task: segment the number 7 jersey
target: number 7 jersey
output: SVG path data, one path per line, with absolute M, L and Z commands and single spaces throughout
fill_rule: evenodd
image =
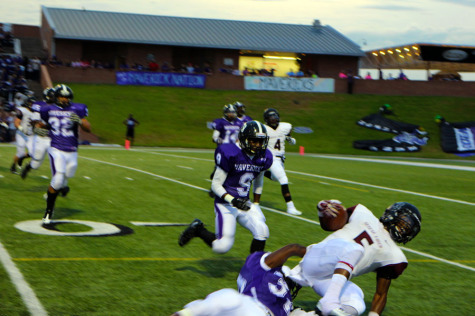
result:
M 67 107 L 63 108 L 53 104 L 48 104 L 40 108 L 40 113 L 41 119 L 50 125 L 50 131 L 49 135 L 51 138 L 51 146 L 59 150 L 69 152 L 73 152 L 77 151 L 78 143 L 78 126 L 70 120 L 71 114 L 76 113 L 81 119 L 88 116 L 88 109 L 86 105 L 77 103 L 72 103 Z
M 395 280 L 404 270 L 407 266 L 407 259 L 397 244 L 393 241 L 388 232 L 378 218 L 376 218 L 370 210 L 363 205 L 359 204 L 347 210 L 351 213 L 348 223 L 342 228 L 329 235 L 324 241 L 332 239 L 342 239 L 359 243 L 364 247 L 364 255 L 354 268 L 352 275 L 354 277 L 373 271 L 377 271 L 378 275 Z

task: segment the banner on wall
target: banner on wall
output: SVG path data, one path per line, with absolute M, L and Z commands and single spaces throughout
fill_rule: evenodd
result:
M 178 87 L 201 88 L 205 88 L 206 77 L 205 75 L 195 74 L 173 73 L 147 72 L 127 71 L 129 72 L 116 72 L 116 83 L 119 85 L 136 85 L 157 86 Z
M 304 78 L 282 77 L 256 76 L 245 76 L 244 79 L 245 90 L 257 90 L 280 91 L 309 92 L 315 92 L 332 93 L 335 91 L 334 84 L 334 79 L 330 78 Z

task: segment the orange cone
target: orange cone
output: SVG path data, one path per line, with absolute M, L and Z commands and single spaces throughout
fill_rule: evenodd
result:
M 129 140 L 125 140 L 125 149 L 128 150 L 130 149 L 130 141 Z
M 304 148 L 305 147 L 301 146 L 300 145 L 299 150 L 300 155 L 304 155 Z

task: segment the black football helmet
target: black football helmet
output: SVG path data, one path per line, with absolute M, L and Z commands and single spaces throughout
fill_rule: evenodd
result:
M 397 202 L 388 207 L 380 219 L 380 221 L 388 231 L 391 237 L 395 242 L 404 244 L 410 241 L 418 234 L 421 229 L 421 215 L 418 209 L 412 204 L 405 202 Z
M 62 84 L 60 84 L 55 87 L 54 91 L 55 102 L 58 106 L 62 107 L 66 107 L 70 105 L 71 101 L 73 98 L 73 92 L 69 86 Z
M 32 96 L 28 97 L 24 104 L 24 106 L 31 109 L 32 105 L 36 102 L 37 102 L 36 98 Z
M 231 122 L 232 121 L 237 118 L 237 112 L 235 106 L 232 104 L 226 104 L 223 108 L 223 114 L 225 119 Z
M 267 135 L 267 131 L 264 125 L 257 121 L 249 121 L 244 124 L 241 129 L 238 136 L 242 149 L 247 153 L 251 155 L 258 155 L 262 153 L 266 150 L 269 138 Z
M 55 97 L 55 89 L 50 87 L 49 87 L 43 90 L 43 99 L 48 103 L 54 103 Z
M 279 125 L 280 121 L 280 116 L 277 110 L 273 108 L 267 108 L 264 112 L 264 120 L 268 126 L 270 126 L 274 128 L 274 129 Z
M 240 116 L 241 116 L 245 114 L 246 106 L 242 103 L 238 101 L 234 102 L 233 104 L 235 107 L 237 111 L 239 117 Z

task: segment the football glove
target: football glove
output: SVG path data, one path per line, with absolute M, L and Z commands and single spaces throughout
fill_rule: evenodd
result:
M 286 140 L 289 144 L 294 145 L 296 144 L 296 139 L 292 137 L 288 136 L 286 136 Z
M 35 135 L 36 134 L 40 136 L 48 136 L 49 134 L 49 130 L 44 128 L 34 127 L 33 131 Z
M 250 200 L 243 198 L 233 198 L 233 200 L 231 202 L 232 205 L 237 208 L 241 210 L 242 210 L 246 211 L 250 209 L 250 206 L 248 202 Z
M 76 113 L 72 113 L 69 118 L 72 122 L 79 124 L 81 124 L 81 119 Z

